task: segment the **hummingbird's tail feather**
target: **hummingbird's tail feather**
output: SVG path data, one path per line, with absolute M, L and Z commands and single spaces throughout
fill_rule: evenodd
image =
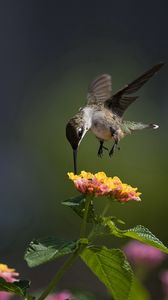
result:
M 141 130 L 149 128 L 155 129 L 159 128 L 159 125 L 155 124 L 144 124 L 139 122 L 123 121 L 123 131 L 126 133 L 130 133 L 132 131 Z
M 149 124 L 149 127 L 153 129 L 158 129 L 159 127 L 159 125 L 155 124 Z

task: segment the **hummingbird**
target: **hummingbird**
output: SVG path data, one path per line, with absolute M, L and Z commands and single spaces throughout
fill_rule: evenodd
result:
M 164 64 L 162 62 L 155 65 L 150 69 L 133 81 L 126 85 L 113 95 L 112 92 L 112 83 L 111 76 L 108 74 L 101 75 L 91 82 L 88 88 L 87 101 L 85 105 L 79 109 L 79 110 L 69 121 L 66 126 L 66 136 L 73 149 L 74 173 L 77 174 L 77 154 L 78 148 L 87 131 L 91 130 L 99 141 L 98 157 L 102 157 L 103 153 L 103 149 L 109 151 L 109 156 L 112 156 L 116 148 L 119 149 L 118 145 L 121 139 L 125 136 L 132 133 L 134 131 L 149 128 L 156 129 L 160 126 L 152 123 L 146 124 L 140 122 L 136 122 L 123 120 L 123 116 L 129 105 L 133 103 L 139 97 L 136 95 L 132 95 L 138 90 L 154 75 L 159 71 Z M 110 151 L 104 145 L 105 142 L 111 140 L 114 142 Z

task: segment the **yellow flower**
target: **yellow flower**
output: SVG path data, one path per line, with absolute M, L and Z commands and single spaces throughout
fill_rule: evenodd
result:
M 0 271 L 3 272 L 14 272 L 15 270 L 16 269 L 8 268 L 8 266 L 4 264 L 0 264 Z
M 104 182 L 107 178 L 106 174 L 103 172 L 99 172 L 94 175 L 92 176 L 94 176 L 99 180 L 103 180 Z
M 75 175 L 72 172 L 68 173 L 69 179 L 73 181 L 77 190 L 78 190 L 82 193 L 88 195 L 92 195 L 96 197 L 99 196 L 108 196 L 120 202 L 127 202 L 131 200 L 138 201 L 142 200 L 138 197 L 142 194 L 138 192 L 137 193 L 137 188 L 134 188 L 127 184 L 122 182 L 119 178 L 115 176 L 113 177 L 107 177 L 107 175 L 103 172 L 99 172 L 95 174 L 89 173 L 91 172 L 82 171 L 79 175 Z
M 82 178 L 88 179 L 92 179 L 93 178 L 93 174 L 89 172 L 82 171 L 80 175 Z

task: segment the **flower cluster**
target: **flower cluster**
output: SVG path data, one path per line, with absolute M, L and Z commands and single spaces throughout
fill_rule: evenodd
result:
M 118 177 L 107 177 L 105 173 L 103 172 L 99 172 L 95 174 L 93 174 L 89 172 L 82 171 L 79 175 L 75 175 L 73 172 L 68 173 L 69 179 L 73 181 L 78 191 L 84 194 L 88 195 L 92 195 L 96 197 L 101 196 L 109 196 L 116 200 L 120 202 L 126 202 L 132 200 L 137 201 L 141 201 L 140 197 L 139 197 L 141 193 L 137 192 L 137 188 L 134 188 L 127 184 L 122 182 Z
M 148 245 L 142 243 L 137 241 L 131 241 L 124 247 L 124 251 L 130 261 L 136 266 L 141 266 L 150 269 L 156 267 L 162 262 L 166 255 L 162 252 L 160 250 Z
M 19 276 L 19 273 L 15 272 L 15 269 L 9 268 L 8 267 L 8 266 L 4 264 L 0 264 L 0 277 L 4 279 L 6 282 L 10 282 L 11 283 L 15 281 L 19 281 L 17 280 L 19 279 L 15 278 Z M 1 291 L 0 294 L 0 300 L 9 300 L 11 298 L 12 294 L 10 293 Z

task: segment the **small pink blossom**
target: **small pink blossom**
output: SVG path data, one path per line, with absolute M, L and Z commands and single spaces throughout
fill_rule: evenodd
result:
M 148 245 L 141 243 L 137 241 L 131 241 L 124 247 L 124 251 L 130 261 L 135 265 L 140 266 L 140 265 L 151 269 L 157 266 L 162 262 L 166 255 L 162 252 L 160 250 Z
M 1 264 L 0 265 L 0 277 L 4 279 L 5 281 L 10 282 L 19 281 L 17 280 L 19 279 L 15 278 L 19 276 L 19 273 L 15 272 L 15 269 L 10 268 L 9 269 L 7 265 Z
M 4 291 L 0 291 L 0 300 L 9 300 L 14 296 L 12 294 Z
M 0 277 L 4 279 L 7 282 L 11 283 L 15 281 L 19 281 L 17 280 L 19 279 L 15 278 L 19 276 L 19 273 L 15 272 L 15 269 L 8 268 L 8 266 L 4 264 L 0 264 Z M 9 300 L 13 295 L 10 293 L 4 291 L 0 291 L 0 300 Z
M 73 296 L 72 295 L 70 292 L 65 290 L 66 291 L 59 292 L 61 293 L 56 293 L 48 296 L 46 299 L 47 300 L 71 300 Z
M 168 270 L 165 270 L 161 272 L 160 277 L 160 278 L 162 285 L 165 296 L 168 297 Z

